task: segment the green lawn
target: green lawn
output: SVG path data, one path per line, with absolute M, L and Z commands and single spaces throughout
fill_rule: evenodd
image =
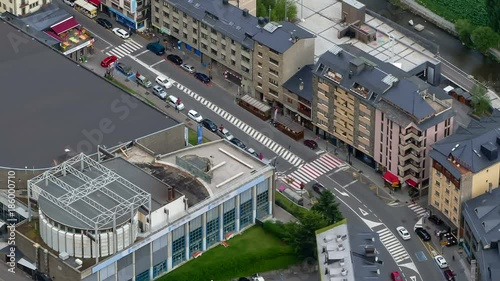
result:
M 188 142 L 192 145 L 197 145 L 198 143 L 197 132 L 194 130 L 190 128 L 188 128 Z M 203 137 L 203 143 L 211 142 L 210 141 L 208 138 L 204 137 Z
M 229 247 L 225 248 L 221 244 L 206 252 L 200 257 L 190 261 L 159 279 L 162 281 L 189 281 L 206 280 L 223 281 L 262 272 L 287 268 L 291 265 L 295 264 L 299 261 L 291 247 L 285 244 L 275 237 L 267 233 L 260 226 L 254 226 L 243 233 L 228 241 Z
M 417 2 L 439 15 L 451 22 L 454 23 L 459 19 L 465 19 L 474 25 L 479 26 L 488 26 L 488 20 L 485 2 L 484 0 L 417 0 Z

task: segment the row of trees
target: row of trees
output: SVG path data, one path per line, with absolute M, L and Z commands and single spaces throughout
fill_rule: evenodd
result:
M 297 8 L 295 2 L 292 0 L 257 0 L 257 17 L 270 17 L 270 20 L 275 22 L 284 21 L 292 21 L 296 19 L 297 13 Z
M 269 222 L 264 223 L 264 228 L 275 235 L 286 243 L 293 247 L 296 253 L 302 258 L 311 258 L 316 257 L 316 242 L 315 231 L 340 221 L 343 219 L 342 215 L 338 208 L 338 204 L 335 200 L 335 196 L 330 192 L 323 192 L 317 203 L 316 202 L 310 210 L 300 209 L 300 212 L 294 212 L 294 214 L 297 218 L 299 222 L 292 222 L 284 224 L 280 222 L 273 223 Z

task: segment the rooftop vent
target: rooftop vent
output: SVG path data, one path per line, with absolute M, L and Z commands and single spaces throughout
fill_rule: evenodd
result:
M 262 26 L 265 24 L 265 20 L 264 17 L 258 17 L 258 23 L 261 27 Z
M 248 9 L 244 9 L 242 10 L 243 16 L 247 17 L 249 14 L 249 10 Z
M 493 161 L 497 159 L 498 157 L 498 149 L 493 143 L 489 142 L 488 143 L 481 145 L 481 151 L 486 157 L 489 161 Z

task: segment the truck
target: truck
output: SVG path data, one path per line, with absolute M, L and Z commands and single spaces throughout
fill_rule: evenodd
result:
M 302 196 L 297 193 L 293 191 L 289 188 L 286 188 L 282 193 L 289 199 L 296 204 L 300 206 L 303 206 L 303 200 Z

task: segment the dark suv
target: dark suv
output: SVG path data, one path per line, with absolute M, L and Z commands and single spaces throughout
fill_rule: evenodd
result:
M 421 228 L 416 228 L 415 231 L 418 236 L 424 241 L 429 241 L 431 240 L 431 236 L 430 235 L 425 229 Z
M 429 216 L 428 220 L 432 222 L 437 225 L 440 225 L 444 222 L 435 215 L 430 215 L 432 216 Z

